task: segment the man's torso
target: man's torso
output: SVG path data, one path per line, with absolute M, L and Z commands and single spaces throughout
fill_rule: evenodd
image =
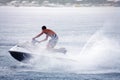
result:
M 44 31 L 43 29 L 43 33 L 44 33 L 49 36 L 52 37 L 54 35 L 55 35 L 57 34 L 53 31 L 49 29 L 45 29 Z

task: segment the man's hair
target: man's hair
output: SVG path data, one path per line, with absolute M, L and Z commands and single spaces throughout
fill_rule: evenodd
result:
M 42 30 L 46 29 L 46 26 L 42 26 Z

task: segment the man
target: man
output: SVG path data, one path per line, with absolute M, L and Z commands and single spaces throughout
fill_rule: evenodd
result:
M 36 37 L 37 38 L 44 34 L 46 34 L 46 38 L 38 42 L 43 42 L 49 39 L 48 38 L 48 37 L 52 37 L 51 38 L 48 43 L 47 45 L 47 49 L 53 49 L 57 43 L 58 39 L 58 38 L 57 34 L 53 31 L 49 29 L 46 28 L 46 26 L 42 26 L 42 32 L 33 38 L 34 41 Z

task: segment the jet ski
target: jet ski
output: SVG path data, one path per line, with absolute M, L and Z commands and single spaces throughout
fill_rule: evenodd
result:
M 32 52 L 31 52 L 31 48 L 33 45 L 30 45 L 30 43 L 29 42 L 19 43 L 16 45 L 9 50 L 10 55 L 15 59 L 21 62 L 25 62 L 28 61 L 32 57 L 32 54 L 31 54 Z M 29 44 L 29 45 L 28 44 Z
M 10 55 L 16 60 L 22 62 L 27 62 L 33 57 L 33 53 L 36 51 L 40 50 L 39 47 L 36 46 L 36 43 L 40 42 L 36 40 L 31 40 L 33 41 L 28 42 L 30 41 L 27 41 L 19 43 L 13 47 L 9 50 Z M 54 49 L 48 50 L 52 53 L 57 53 L 55 52 L 59 53 L 63 53 L 64 54 L 68 51 L 64 48 L 60 48 L 58 49 Z M 39 51 L 39 53 L 40 53 L 40 52 Z

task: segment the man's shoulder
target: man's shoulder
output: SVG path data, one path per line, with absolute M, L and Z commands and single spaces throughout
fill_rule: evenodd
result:
M 44 30 L 49 32 L 50 31 L 54 32 L 52 31 L 54 30 L 49 29 Z

